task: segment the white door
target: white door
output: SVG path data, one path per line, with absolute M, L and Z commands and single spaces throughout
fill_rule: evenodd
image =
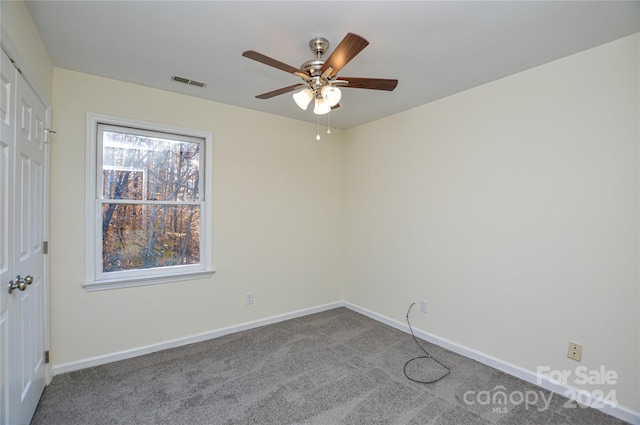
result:
M 7 187 L 8 205 L 1 207 L 7 211 L 8 234 L 12 234 L 7 239 L 13 244 L 8 246 L 8 270 L 3 278 L 3 302 L 5 306 L 7 350 L 2 350 L 8 361 L 6 373 L 8 382 L 7 403 L 7 424 L 29 424 L 45 385 L 45 266 L 43 247 L 45 223 L 45 177 L 47 149 L 44 141 L 47 116 L 47 110 L 20 73 L 15 72 L 15 128 L 13 166 L 6 169 L 12 172 L 0 185 Z
M 13 180 L 13 160 L 15 141 L 15 70 L 3 50 L 0 62 L 0 424 L 9 424 L 8 411 L 8 389 L 9 385 L 8 370 L 8 349 L 9 345 L 8 316 L 8 289 L 9 283 L 13 278 L 13 264 L 10 264 L 9 252 L 13 250 L 13 228 L 9 226 L 13 221 L 13 210 L 10 202 L 13 198 L 13 185 L 9 183 Z

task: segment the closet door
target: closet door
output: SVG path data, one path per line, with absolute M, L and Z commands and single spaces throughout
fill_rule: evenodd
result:
M 15 70 L 5 52 L 1 51 L 2 55 L 0 62 L 0 424 L 4 425 L 9 424 L 8 410 L 9 396 L 8 358 L 9 338 L 8 302 L 10 296 L 7 289 L 13 278 L 14 265 L 12 264 L 13 258 L 10 254 L 13 246 L 13 229 L 11 225 L 13 221 L 13 210 L 10 203 L 13 198 L 13 188 L 12 181 L 14 172 L 15 122 Z
M 1 353 L 3 366 L 2 389 L 5 406 L 2 410 L 7 424 L 16 425 L 29 424 L 45 385 L 45 311 L 45 261 L 43 249 L 45 218 L 45 176 L 47 152 L 44 138 L 47 118 L 47 110 L 33 90 L 16 70 L 4 69 L 12 63 L 4 56 L 2 62 L 3 85 L 14 89 L 8 97 L 15 96 L 13 101 L 9 101 L 8 122 L 2 124 L 2 150 L 8 154 L 0 154 L 2 165 L 0 184 L 2 188 L 1 225 L 4 230 L 2 242 L 6 244 L 0 257 L 6 266 L 2 268 L 2 306 L 3 328 Z M 5 125 L 13 127 L 5 137 Z
M 45 385 L 45 324 L 44 261 L 43 245 L 44 237 L 44 196 L 46 147 L 44 138 L 45 132 L 46 108 L 20 74 L 17 74 L 16 98 L 17 109 L 14 194 L 14 254 L 15 274 L 26 281 L 27 286 L 25 290 L 18 290 L 10 300 L 9 328 L 11 352 L 9 373 L 13 384 L 13 395 L 18 397 L 14 405 L 17 414 L 15 424 L 29 423 L 34 413 Z

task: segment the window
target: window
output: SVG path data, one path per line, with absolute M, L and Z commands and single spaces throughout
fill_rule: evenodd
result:
M 197 278 L 213 274 L 212 255 L 212 134 L 199 131 L 166 126 L 92 114 L 87 115 L 87 263 L 85 288 L 89 290 L 134 286 Z

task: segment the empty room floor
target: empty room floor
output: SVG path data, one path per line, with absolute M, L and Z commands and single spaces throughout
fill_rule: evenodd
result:
M 406 361 L 424 354 L 409 335 L 345 308 L 339 308 L 202 342 L 57 376 L 46 389 L 32 421 L 32 425 L 117 424 L 332 424 L 456 424 L 621 424 L 626 423 L 594 409 L 578 406 L 563 397 L 427 342 L 419 341 L 429 353 L 449 368 L 450 374 L 432 385 L 413 382 L 404 375 Z M 419 359 L 407 365 L 407 375 L 416 380 L 435 380 L 447 371 L 432 359 Z

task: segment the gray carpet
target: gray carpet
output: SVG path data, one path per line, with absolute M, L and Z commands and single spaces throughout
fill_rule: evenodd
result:
M 450 367 L 451 374 L 435 384 L 427 385 L 411 382 L 402 374 L 405 361 L 422 354 L 410 336 L 345 308 L 340 308 L 170 350 L 57 376 L 45 390 L 32 422 L 33 425 L 165 424 L 169 425 L 226 424 L 350 424 L 456 424 L 623 424 L 619 420 L 590 408 L 565 408 L 566 399 L 474 361 L 428 343 L 423 344 L 432 355 Z M 528 394 L 544 394 L 550 401 L 546 410 L 542 395 L 536 405 L 523 403 L 516 397 L 506 404 L 481 402 L 480 391 Z M 432 361 L 423 359 L 410 363 L 407 373 L 415 379 L 436 379 L 444 370 Z

